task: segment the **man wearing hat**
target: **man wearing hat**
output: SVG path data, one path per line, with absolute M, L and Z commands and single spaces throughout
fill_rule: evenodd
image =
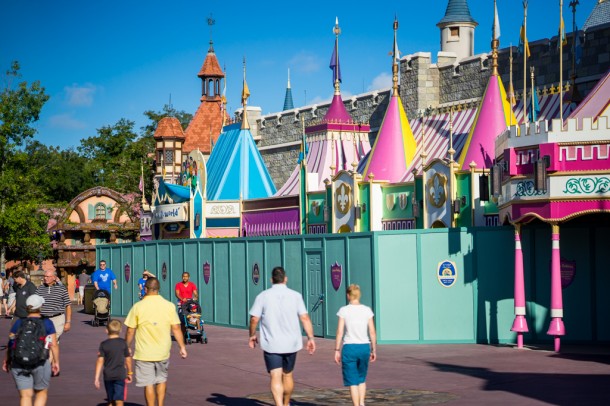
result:
M 15 284 L 13 285 L 13 289 L 15 293 L 15 308 L 13 314 L 18 318 L 23 318 L 28 317 L 28 314 L 26 306 L 26 300 L 32 295 L 36 293 L 36 287 L 31 281 L 27 280 L 23 271 L 19 270 L 13 273 L 13 277 Z
M 48 388 L 50 383 L 51 373 L 58 375 L 60 370 L 59 361 L 59 349 L 57 345 L 57 339 L 53 323 L 47 319 L 43 319 L 46 337 L 45 341 L 46 345 L 53 357 L 52 363 L 48 358 L 41 365 L 29 368 L 25 368 L 14 360 L 9 359 L 9 351 L 6 352 L 2 368 L 5 372 L 11 372 L 20 395 L 20 404 L 28 404 L 45 405 L 47 400 Z M 14 343 L 22 323 L 28 319 L 41 319 L 41 309 L 45 301 L 40 295 L 32 294 L 26 300 L 27 318 L 17 319 L 10 330 L 8 348 L 14 348 Z

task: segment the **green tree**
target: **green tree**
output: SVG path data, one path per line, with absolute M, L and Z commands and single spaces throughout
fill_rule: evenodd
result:
M 48 246 L 49 240 L 44 226 L 42 230 L 31 223 L 31 215 L 40 220 L 40 217 L 31 212 L 32 196 L 28 196 L 31 178 L 28 172 L 19 172 L 18 169 L 24 167 L 24 155 L 21 149 L 37 133 L 33 125 L 39 118 L 40 113 L 49 96 L 45 94 L 45 90 L 38 81 L 29 84 L 24 81 L 14 84 L 21 78 L 19 62 L 13 62 L 5 77 L 6 83 L 0 93 L 0 270 L 4 271 L 7 250 L 20 246 L 29 253 L 36 251 L 41 252 Z M 16 228 L 23 232 L 15 233 Z

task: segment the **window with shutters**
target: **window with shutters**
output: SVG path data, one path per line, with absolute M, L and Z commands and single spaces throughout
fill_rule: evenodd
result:
M 95 206 L 95 219 L 98 220 L 105 220 L 106 218 L 106 205 L 103 203 L 97 203 Z

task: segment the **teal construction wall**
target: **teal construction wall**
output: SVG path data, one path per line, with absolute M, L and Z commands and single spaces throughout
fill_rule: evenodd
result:
M 112 314 L 123 317 L 137 298 L 137 281 L 146 267 L 161 280 L 161 295 L 175 301 L 174 286 L 181 279 L 182 271 L 188 271 L 199 289 L 204 318 L 207 323 L 243 328 L 248 324 L 248 311 L 258 293 L 270 286 L 270 272 L 275 265 L 282 265 L 287 271 L 289 287 L 302 293 L 311 316 L 316 336 L 335 337 L 338 308 L 346 304 L 345 287 L 351 283 L 360 284 L 363 293 L 362 302 L 374 308 L 379 343 L 509 343 L 515 341 L 515 334 L 510 331 L 513 320 L 514 231 L 512 227 L 388 231 L 368 233 L 303 236 L 160 241 L 100 246 L 97 250 L 97 258 L 106 260 L 117 275 L 120 289 L 112 296 Z M 576 275 L 572 284 L 563 290 L 564 318 L 567 334 L 564 340 L 574 342 L 610 342 L 610 325 L 606 311 L 610 306 L 610 295 L 603 293 L 610 282 L 610 251 L 603 242 L 610 231 L 608 227 L 576 226 L 561 228 L 561 257 L 576 262 Z M 522 233 L 529 332 L 525 336 L 525 343 L 551 341 L 546 332 L 549 323 L 551 226 L 523 226 Z M 454 261 L 459 275 L 453 287 L 442 287 L 437 278 L 438 263 L 446 260 Z M 332 285 L 330 268 L 335 263 L 343 267 L 341 286 L 336 292 Z M 203 265 L 206 261 L 211 265 L 211 276 L 208 285 L 203 280 Z M 257 285 L 253 279 L 254 264 L 258 265 L 260 277 Z M 127 262 L 132 270 L 130 280 L 126 281 L 124 269 Z M 323 294 L 323 305 L 310 312 Z M 167 271 L 165 280 L 162 275 L 163 263 Z

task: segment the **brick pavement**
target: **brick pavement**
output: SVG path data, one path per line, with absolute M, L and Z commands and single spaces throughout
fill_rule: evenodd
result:
M 459 405 L 610 405 L 610 347 L 564 347 L 561 355 L 544 348 L 517 350 L 508 346 L 461 345 L 380 345 L 378 362 L 371 365 L 367 382 L 370 390 L 369 404 L 424 405 L 432 404 Z M 188 345 L 189 357 L 185 360 L 179 359 L 176 346 L 172 350 L 167 405 L 199 405 L 256 406 L 269 405 L 268 380 L 260 351 L 247 348 L 247 330 L 206 325 L 209 343 Z M 52 379 L 48 404 L 52 406 L 104 405 L 104 390 L 96 391 L 93 386 L 94 366 L 97 347 L 105 335 L 105 328 L 89 326 L 91 316 L 75 311 L 73 329 L 61 339 L 61 376 Z M 317 339 L 318 350 L 315 355 L 299 354 L 295 375 L 296 385 L 292 404 L 302 406 L 347 404 L 347 392 L 342 386 L 340 369 L 333 361 L 334 340 Z M 18 405 L 18 396 L 11 377 L 3 372 L 0 376 L 1 405 Z M 142 390 L 130 384 L 127 406 L 145 405 Z M 7 337 L 9 320 L 0 319 L 0 337 Z

